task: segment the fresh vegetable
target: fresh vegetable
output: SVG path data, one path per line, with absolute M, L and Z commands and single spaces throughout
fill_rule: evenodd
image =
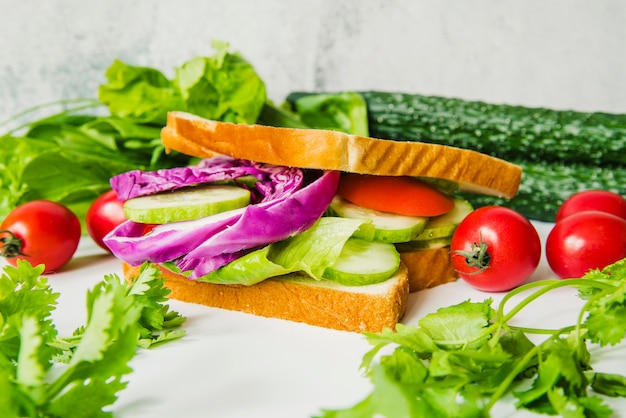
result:
M 184 63 L 175 70 L 175 80 L 169 80 L 158 70 L 153 68 L 132 66 L 117 60 L 110 66 L 106 73 L 108 83 L 101 85 L 98 92 L 98 96 L 102 103 L 107 105 L 112 113 L 142 123 L 153 123 L 161 126 L 165 124 L 168 111 L 173 110 L 187 111 L 209 119 L 246 123 L 254 123 L 258 118 L 266 99 L 265 85 L 251 65 L 237 53 L 229 53 L 229 43 L 213 40 L 212 45 L 216 51 L 215 55 L 208 57 L 196 57 Z
M 45 273 L 55 272 L 66 264 L 73 256 L 76 251 L 81 237 L 81 227 L 80 222 L 76 215 L 63 205 L 55 202 L 42 200 L 28 202 L 18 207 L 7 216 L 0 226 L 0 254 L 8 260 L 12 265 L 16 265 L 19 260 L 26 260 L 34 266 L 45 263 Z
M 430 249 L 436 249 L 450 246 L 453 234 L 460 223 L 474 210 L 471 204 L 467 201 L 455 196 L 453 209 L 443 215 L 431 218 L 429 218 L 424 229 L 416 236 L 409 241 L 396 244 L 397 249 L 401 252 Z
M 208 183 L 222 184 L 227 183 L 237 184 L 247 188 L 254 188 L 258 192 L 251 195 L 251 202 L 255 203 L 272 193 L 279 193 L 284 189 L 292 190 L 300 187 L 302 180 L 302 174 L 298 169 L 288 170 L 284 167 L 264 164 L 227 157 L 214 157 L 201 160 L 192 165 L 153 171 L 132 170 L 116 176 L 110 179 L 111 186 L 117 193 L 120 200 L 124 201 L 141 196 L 153 195 L 161 192 L 177 190 L 183 188 Z
M 129 221 L 114 230 L 104 241 L 116 256 L 131 264 L 137 265 L 146 260 L 158 263 L 174 260 L 181 271 L 193 270 L 192 278 L 201 277 L 257 248 L 279 241 L 306 230 L 324 213 L 335 193 L 339 179 L 339 172 L 325 172 L 302 187 L 304 178 L 301 169 L 274 166 L 233 159 L 219 158 L 202 161 L 196 168 L 172 169 L 149 173 L 125 173 L 113 179 L 112 184 L 121 199 L 195 184 L 199 181 L 224 180 L 224 167 L 230 179 L 253 174 L 261 179 L 255 186 L 259 194 L 258 203 L 239 209 L 195 220 L 158 225 L 151 229 L 150 234 L 144 235 L 145 225 Z M 146 178 L 159 178 L 158 187 L 144 187 Z M 187 176 L 179 175 L 182 169 Z
M 551 268 L 558 277 L 565 278 L 579 277 L 592 269 L 601 269 L 608 265 L 626 257 L 626 219 L 605 212 L 585 210 L 568 216 L 558 221 L 548 235 L 546 242 L 546 258 Z
M 153 224 L 159 224 L 196 219 L 235 209 L 243 208 L 250 203 L 250 191 L 241 187 L 226 185 L 210 185 L 206 186 L 197 186 L 192 188 L 133 198 L 128 200 L 124 204 L 124 215 L 129 219 L 135 222 Z
M 374 240 L 382 242 L 393 243 L 406 242 L 414 239 L 424 230 L 429 218 L 421 217 L 407 216 L 378 211 L 353 204 L 338 196 L 334 196 L 329 208 L 328 213 L 345 218 L 366 220 L 370 221 L 375 229 Z M 357 231 L 354 237 L 363 237 L 363 231 Z
M 337 193 L 341 197 L 357 205 L 374 210 L 409 216 L 431 217 L 441 215 L 451 210 L 454 205 L 453 199 L 430 185 L 412 177 L 395 177 L 351 174 L 347 173 L 342 175 Z
M 363 356 L 362 367 L 373 382 L 373 390 L 364 400 L 345 410 L 323 410 L 319 416 L 327 418 L 375 416 L 396 417 L 489 417 L 495 405 L 506 396 L 515 397 L 515 407 L 543 414 L 576 417 L 610 417 L 613 412 L 599 395 L 626 397 L 626 376 L 593 369 L 595 355 L 602 356 L 602 348 L 620 343 L 626 334 L 626 328 L 622 319 L 626 304 L 626 259 L 600 270 L 593 270 L 580 279 L 535 281 L 521 286 L 507 293 L 497 305 L 491 298 L 479 302 L 465 301 L 424 316 L 415 326 L 398 324 L 395 330 L 387 329 L 380 333 L 364 333 L 373 348 Z M 517 314 L 549 292 L 560 291 L 565 287 L 574 287 L 585 302 L 571 323 L 559 329 L 520 327 Z M 530 339 L 530 334 L 536 334 L 537 344 Z
M 537 267 L 541 256 L 541 244 L 539 236 L 533 225 L 522 215 L 510 209 L 496 206 L 490 206 L 477 209 L 468 215 L 459 225 L 453 234 L 450 246 L 450 253 L 451 261 L 459 276 L 472 286 L 485 291 L 499 292 L 509 290 L 519 285 L 530 277 Z
M 100 195 L 110 189 L 109 180 L 114 175 L 137 168 L 154 169 L 187 164 L 190 158 L 177 153 L 165 154 L 159 138 L 160 127 L 139 124 L 113 116 L 99 117 L 80 114 L 86 110 L 81 106 L 75 106 L 55 115 L 24 124 L 25 133 L 21 136 L 10 133 L 0 137 L 0 216 L 1 220 L 13 209 L 23 203 L 34 200 L 49 200 L 61 203 L 68 207 L 83 221 L 90 205 Z M 101 105 L 92 104 L 92 112 L 102 112 Z
M 300 118 L 307 126 L 319 129 L 337 130 L 366 137 L 370 136 L 367 121 L 367 104 L 361 95 L 351 92 L 343 92 L 345 93 L 312 95 L 303 97 L 295 103 L 295 111 Z
M 117 194 L 113 190 L 109 190 L 96 199 L 92 204 L 86 214 L 86 228 L 89 235 L 96 244 L 107 251 L 110 251 L 103 242 L 103 238 L 116 227 L 127 219 L 124 214 L 123 203 L 117 198 Z
M 454 206 L 450 211 L 442 215 L 435 217 L 429 219 L 424 230 L 412 241 L 426 241 L 443 238 L 451 238 L 454 232 L 458 226 L 474 209 L 470 203 L 463 199 L 456 197 L 453 200 Z
M 134 356 L 138 347 L 146 347 L 180 338 L 184 332 L 176 329 L 186 319 L 163 304 L 169 291 L 162 287 L 163 281 L 156 268 L 146 266 L 130 285 L 114 275 L 107 276 L 87 294 L 87 323 L 68 337 L 59 337 L 51 314 L 57 305 L 58 293 L 53 292 L 46 278 L 41 276 L 44 266 L 33 267 L 25 261 L 18 261 L 17 267 L 5 266 L 0 277 L 0 379 L 0 408 L 4 417 L 65 417 L 74 416 L 109 417 L 113 414 L 104 409 L 116 401 L 118 393 L 127 385 L 122 378 L 132 371 L 128 363 Z
M 388 279 L 396 273 L 400 265 L 400 256 L 396 249 L 392 244 L 375 241 L 369 241 L 356 238 L 352 238 L 347 240 L 341 251 L 340 255 L 335 263 L 334 263 L 325 270 L 324 277 L 334 281 L 348 286 L 373 284 L 382 282 Z
M 360 93 L 367 103 L 370 133 L 375 137 L 399 140 L 411 140 L 437 143 L 475 150 L 509 160 L 518 159 L 522 156 L 529 160 L 578 163 L 594 166 L 618 166 L 626 164 L 626 114 L 592 113 L 487 103 L 483 102 L 443 97 L 370 91 Z
M 626 199 L 619 194 L 604 190 L 589 190 L 576 193 L 569 197 L 561 206 L 557 212 L 555 222 L 559 222 L 562 219 L 572 214 L 587 210 L 597 210 L 613 214 L 626 220 Z

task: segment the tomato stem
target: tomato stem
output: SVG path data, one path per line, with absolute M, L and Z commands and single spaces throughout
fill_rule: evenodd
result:
M 0 256 L 7 258 L 13 258 L 17 256 L 26 256 L 26 254 L 22 253 L 23 244 L 23 240 L 18 237 L 12 232 L 8 230 L 0 230 L 0 234 L 5 235 L 0 238 Z
M 488 252 L 488 244 L 482 240 L 482 236 L 481 236 L 478 243 L 474 242 L 471 247 L 470 251 L 458 250 L 453 251 L 460 255 L 465 257 L 466 266 L 476 268 L 479 270 L 469 273 L 464 274 L 479 274 L 485 271 L 489 267 L 491 260 L 491 256 Z

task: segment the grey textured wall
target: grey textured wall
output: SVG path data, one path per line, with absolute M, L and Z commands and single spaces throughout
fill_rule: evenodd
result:
M 255 66 L 267 85 L 270 98 L 280 102 L 291 90 L 319 90 L 378 89 L 423 93 L 519 104 L 626 113 L 626 1 L 620 0 L 412 0 L 264 0 L 109 0 L 103 1 L 57 0 L 0 0 L 0 120 L 31 106 L 63 98 L 94 97 L 106 69 L 116 57 L 132 64 L 157 67 L 170 76 L 174 68 L 196 55 L 211 55 L 211 39 L 229 40 L 232 49 L 240 52 Z

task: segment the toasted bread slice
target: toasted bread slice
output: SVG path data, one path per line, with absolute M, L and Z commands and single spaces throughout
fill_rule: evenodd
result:
M 408 272 L 405 266 L 401 265 L 397 273 L 391 278 L 381 283 L 364 286 L 346 286 L 327 280 L 318 281 L 304 274 L 290 274 L 266 280 L 251 286 L 215 284 L 191 280 L 161 267 L 162 274 L 165 279 L 165 286 L 171 290 L 169 297 L 177 300 L 248 313 L 260 316 L 284 319 L 332 329 L 354 332 L 379 332 L 385 327 L 393 329 L 405 313 L 409 291 Z M 141 266 L 132 266 L 123 262 L 123 273 L 128 281 L 139 274 Z
M 233 157 L 278 165 L 388 176 L 413 176 L 438 178 L 457 182 L 462 190 L 510 198 L 517 194 L 522 172 L 520 167 L 500 159 L 473 151 L 443 145 L 414 142 L 403 142 L 362 137 L 331 130 L 283 128 L 258 125 L 238 124 L 208 120 L 185 112 L 171 112 L 161 134 L 162 142 L 167 149 L 199 157 L 208 157 L 221 154 Z

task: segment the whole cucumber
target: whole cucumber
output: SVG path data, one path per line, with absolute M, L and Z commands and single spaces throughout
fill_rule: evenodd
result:
M 474 150 L 508 160 L 521 158 L 533 161 L 537 160 L 607 166 L 618 166 L 626 164 L 626 114 L 592 113 L 508 105 L 424 95 L 368 91 L 361 93 L 367 104 L 370 135 L 377 138 L 438 143 Z
M 523 172 L 520 187 L 516 196 L 510 200 L 481 195 L 474 195 L 468 194 L 463 196 L 476 207 L 495 204 L 509 207 L 523 214 L 530 219 L 549 222 L 553 222 L 559 207 L 568 197 L 577 192 L 594 189 L 611 191 L 626 196 L 626 167 L 597 167 L 580 164 L 548 163 L 523 160 L 511 160 L 511 162 L 522 167 Z

